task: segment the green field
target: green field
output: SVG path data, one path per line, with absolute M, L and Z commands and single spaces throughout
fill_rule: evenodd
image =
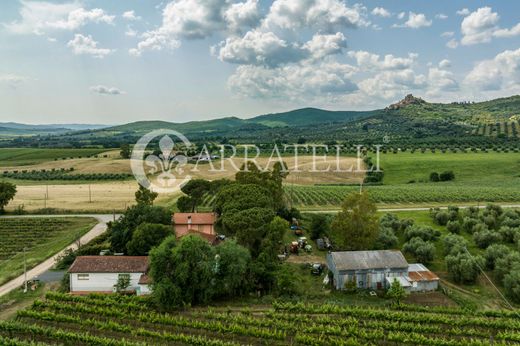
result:
M 23 248 L 26 247 L 26 256 L 28 268 L 32 268 L 44 260 L 54 255 L 90 230 L 97 222 L 95 219 L 86 217 L 76 218 L 69 217 L 65 218 L 0 218 L 0 284 L 1 284 L 19 275 L 23 272 Z
M 380 163 L 385 173 L 383 184 L 388 185 L 405 184 L 413 180 L 417 182 L 428 182 L 430 173 L 435 172 L 442 173 L 440 172 L 451 170 L 455 173 L 455 179 L 454 184 L 466 184 L 491 185 L 507 183 L 520 185 L 520 153 L 497 153 L 493 152 L 485 153 L 442 153 L 438 151 L 435 153 L 428 152 L 424 153 L 416 152 L 412 154 L 408 152 L 395 154 L 389 153 L 385 154 L 381 154 Z
M 0 148 L 0 166 L 7 166 L 32 165 L 50 161 L 74 158 L 85 157 L 99 154 L 108 150 L 102 148 L 80 149 L 49 149 L 27 148 Z
M 366 306 L 327 304 L 311 305 L 291 301 L 286 303 L 276 302 L 271 305 L 225 308 L 190 308 L 170 314 L 160 313 L 145 303 L 145 299 L 137 297 L 92 295 L 84 297 L 53 293 L 48 293 L 45 300 L 37 300 L 31 308 L 19 311 L 15 321 L 0 322 L 0 341 L 17 339 L 12 345 L 26 345 L 32 341 L 48 344 L 101 345 L 210 345 L 214 346 L 249 345 L 365 345 L 369 344 L 444 345 L 488 345 L 490 338 L 500 344 L 520 342 L 520 326 L 515 312 L 507 311 L 468 312 L 457 308 L 429 308 L 413 305 L 404 305 L 400 307 L 372 308 Z

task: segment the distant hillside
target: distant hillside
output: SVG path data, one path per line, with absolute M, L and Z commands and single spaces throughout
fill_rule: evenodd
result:
M 520 97 L 519 95 L 482 102 L 475 103 L 465 102 L 455 102 L 447 104 L 437 103 L 429 103 L 409 95 L 405 99 L 386 108 L 386 110 L 392 114 L 397 114 L 412 118 L 416 118 L 424 120 L 433 119 L 456 122 L 464 122 L 471 124 L 493 123 L 516 120 L 520 117 Z

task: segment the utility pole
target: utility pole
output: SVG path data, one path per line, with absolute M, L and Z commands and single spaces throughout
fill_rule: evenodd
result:
M 89 191 L 89 203 L 92 203 L 91 192 L 91 185 L 90 184 L 88 185 Z
M 26 257 L 26 247 L 23 248 L 24 267 L 24 293 L 27 293 L 27 274 Z

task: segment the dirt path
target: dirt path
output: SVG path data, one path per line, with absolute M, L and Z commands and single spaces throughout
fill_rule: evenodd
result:
M 29 218 L 30 217 L 46 217 L 44 218 L 53 217 L 91 217 L 95 218 L 100 222 L 80 238 L 80 243 L 85 244 L 94 238 L 105 232 L 107 228 L 107 222 L 114 220 L 114 215 L 106 214 L 96 214 L 90 215 L 86 215 L 35 215 L 13 216 L 4 216 L 7 218 L 14 217 L 18 218 L 23 217 Z M 53 256 L 47 259 L 27 272 L 27 280 L 40 275 L 54 266 L 56 257 L 63 254 L 68 249 L 77 249 L 77 243 L 74 242 Z M 0 297 L 19 287 L 24 283 L 25 277 L 23 274 L 18 277 L 0 286 Z

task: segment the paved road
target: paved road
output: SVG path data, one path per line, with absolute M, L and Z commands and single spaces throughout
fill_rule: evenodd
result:
M 6 218 L 21 217 L 27 218 L 34 217 L 91 217 L 95 218 L 100 222 L 80 238 L 80 243 L 85 244 L 94 238 L 106 231 L 107 227 L 107 222 L 114 220 L 114 214 L 85 214 L 83 215 L 34 215 L 12 216 L 1 216 Z M 78 245 L 74 242 L 58 253 L 39 264 L 27 272 L 27 278 L 30 279 L 36 276 L 42 275 L 45 272 L 54 266 L 56 257 L 62 254 L 68 249 L 76 249 Z M 18 277 L 0 286 L 0 297 L 23 285 L 24 281 L 24 276 L 23 274 Z M 120 215 L 115 215 L 117 219 Z

